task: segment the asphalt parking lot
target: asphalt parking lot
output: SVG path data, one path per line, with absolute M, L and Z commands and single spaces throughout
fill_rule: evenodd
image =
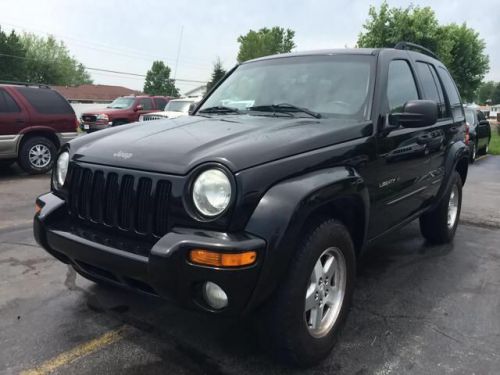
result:
M 302 373 L 306 374 L 499 374 L 500 367 L 500 157 L 487 156 L 471 166 L 464 192 L 463 219 L 453 245 L 428 247 L 419 233 L 418 225 L 411 225 L 374 246 L 360 264 L 354 306 L 340 340 L 330 357 L 318 366 L 306 371 L 293 370 L 280 366 L 259 349 L 250 321 L 216 320 L 197 313 L 184 311 L 154 298 L 96 285 L 83 279 L 37 247 L 32 235 L 31 220 L 35 196 L 48 190 L 49 176 L 28 177 L 15 168 L 0 171 L 0 374 L 101 374 L 262 374 Z

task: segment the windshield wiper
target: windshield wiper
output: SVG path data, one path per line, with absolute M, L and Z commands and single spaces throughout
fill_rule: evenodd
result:
M 202 113 L 241 113 L 239 112 L 241 111 L 236 108 L 229 107 L 223 106 L 215 106 L 211 107 L 205 108 L 197 112 Z
M 313 117 L 317 118 L 321 118 L 321 114 L 310 110 L 306 108 L 299 107 L 291 104 L 285 103 L 280 104 L 262 105 L 250 107 L 249 106 L 248 110 L 268 112 L 280 112 L 284 113 L 297 112 L 305 113 Z

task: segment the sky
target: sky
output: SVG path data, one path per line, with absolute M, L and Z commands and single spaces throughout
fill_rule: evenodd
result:
M 237 38 L 251 29 L 257 30 L 263 27 L 279 26 L 295 30 L 296 51 L 317 49 L 353 47 L 367 17 L 370 4 L 379 7 L 383 0 L 287 0 L 261 0 L 243 1 L 201 0 L 179 1 L 143 0 L 139 1 L 115 0 L 0 0 L 0 26 L 5 30 L 27 31 L 42 35 L 51 34 L 64 41 L 74 57 L 88 67 L 140 74 L 145 74 L 154 60 L 162 60 L 171 67 L 173 75 L 179 80 L 208 81 L 214 62 L 219 56 L 226 70 L 235 65 L 238 48 Z M 388 2 L 390 6 L 406 7 L 411 4 L 422 6 L 432 6 L 440 23 L 465 23 L 480 33 L 486 44 L 486 51 L 490 58 L 490 70 L 485 79 L 500 81 L 500 37 L 498 17 L 493 16 L 499 9 L 492 9 L 492 0 L 417 0 L 411 1 L 393 0 Z M 90 71 L 95 84 L 119 85 L 142 90 L 144 78 L 102 72 Z M 177 82 L 182 93 L 199 85 L 199 82 Z

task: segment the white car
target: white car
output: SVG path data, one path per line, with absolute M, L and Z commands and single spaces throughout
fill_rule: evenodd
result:
M 198 103 L 200 100 L 200 98 L 184 98 L 178 99 L 170 100 L 167 104 L 162 112 L 154 112 L 142 115 L 139 117 L 139 121 L 147 121 L 163 119 L 168 118 L 176 118 L 181 116 L 185 116 L 189 115 L 189 111 L 192 105 Z

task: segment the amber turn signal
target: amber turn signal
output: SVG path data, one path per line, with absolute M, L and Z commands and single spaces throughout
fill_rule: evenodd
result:
M 236 267 L 247 266 L 255 263 L 257 255 L 255 251 L 249 251 L 238 253 L 222 253 L 200 249 L 192 249 L 189 254 L 189 259 L 192 263 L 209 266 L 220 267 Z
M 40 206 L 37 202 L 35 205 L 35 214 L 41 213 L 40 212 L 42 208 L 42 206 Z

